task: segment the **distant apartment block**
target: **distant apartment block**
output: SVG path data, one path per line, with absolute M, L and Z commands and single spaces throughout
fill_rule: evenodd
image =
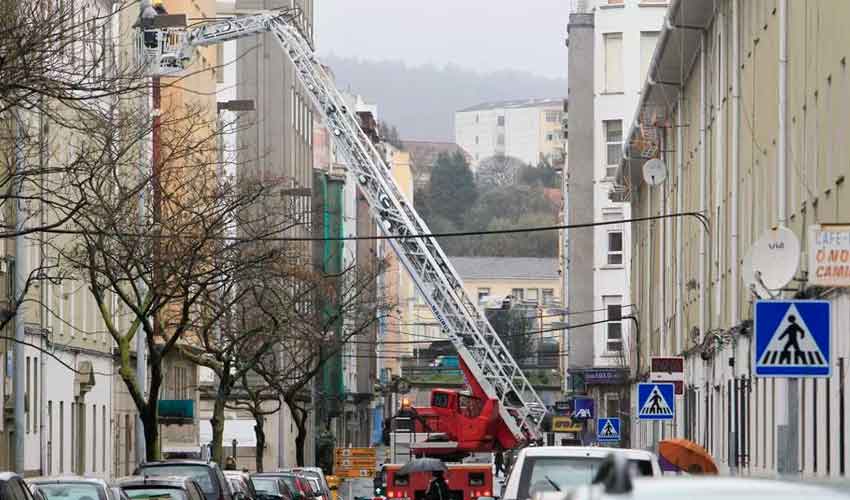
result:
M 537 99 L 494 102 L 481 104 L 460 110 L 455 113 L 455 142 L 471 156 L 471 165 L 474 171 L 481 161 L 492 156 L 503 155 L 515 157 L 529 164 L 536 165 L 543 161 L 553 164 L 562 163 L 565 152 L 565 141 L 562 121 L 566 118 L 565 99 Z

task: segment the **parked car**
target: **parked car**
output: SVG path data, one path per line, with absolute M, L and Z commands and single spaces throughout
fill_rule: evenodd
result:
M 2 472 L 0 475 L 0 500 L 37 500 L 21 476 L 13 472 Z
M 257 492 L 251 479 L 249 474 L 239 471 L 225 470 L 223 473 L 229 482 L 234 500 L 257 500 Z
M 202 489 L 206 500 L 233 500 L 230 484 L 217 463 L 198 460 L 173 459 L 169 460 L 146 462 L 136 468 L 134 475 L 149 476 L 183 476 L 193 478 Z
M 600 468 L 592 484 L 576 488 L 561 498 L 565 500 L 658 500 L 662 498 L 697 500 L 714 500 L 720 498 L 726 500 L 797 500 L 801 498 L 808 500 L 850 500 L 849 490 L 838 485 L 807 484 L 799 481 L 756 479 L 737 477 L 697 476 L 693 475 L 652 478 L 635 477 L 627 458 L 621 455 L 612 454 Z
M 45 477 L 31 478 L 26 480 L 33 491 L 38 491 L 47 500 L 123 500 L 121 491 L 102 479 L 77 476 L 54 476 L 52 477 Z
M 330 488 L 323 471 L 320 467 L 300 467 L 291 469 L 289 469 L 293 472 L 302 474 L 310 478 L 316 479 L 319 483 L 323 495 L 326 500 L 333 498 L 331 493 Z
M 309 484 L 305 475 L 289 470 L 283 471 L 273 472 L 252 474 L 252 479 L 256 480 L 257 477 L 276 477 L 282 479 L 291 492 L 293 500 L 308 500 L 314 496 L 314 492 Z
M 643 450 L 595 447 L 548 446 L 524 448 L 517 453 L 509 475 L 502 490 L 501 500 L 528 500 L 543 492 L 565 492 L 570 488 L 590 484 L 598 469 L 609 454 L 614 453 L 625 457 L 632 473 L 639 476 L 660 476 L 662 472 L 657 458 L 653 453 Z
M 130 500 L 205 500 L 205 495 L 199 484 L 191 478 L 182 476 L 136 476 L 120 479 L 117 484 Z
M 251 479 L 257 492 L 258 498 L 262 500 L 296 500 L 296 497 L 283 478 L 273 475 L 268 475 L 261 473 L 252 474 Z

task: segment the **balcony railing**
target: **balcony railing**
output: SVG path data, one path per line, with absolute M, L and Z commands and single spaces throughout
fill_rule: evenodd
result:
M 195 411 L 194 405 L 195 401 L 191 399 L 175 399 L 171 400 L 159 400 L 158 405 L 158 409 L 159 419 L 166 423 L 189 423 L 194 421 Z

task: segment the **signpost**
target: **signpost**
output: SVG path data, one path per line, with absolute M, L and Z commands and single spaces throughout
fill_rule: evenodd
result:
M 830 377 L 831 371 L 831 303 L 827 301 L 805 300 L 761 300 L 756 302 L 754 320 L 755 337 L 754 342 L 754 376 L 765 377 Z
M 651 357 L 651 367 L 650 380 L 653 382 L 658 382 L 673 383 L 675 387 L 675 395 L 683 395 L 684 391 L 684 357 Z
M 850 225 L 822 225 L 816 224 L 809 226 L 808 279 L 810 285 L 828 287 L 850 287 Z
M 552 417 L 552 432 L 582 432 L 582 427 L 581 423 L 575 422 L 569 417 L 561 416 Z
M 621 433 L 620 430 L 620 418 L 612 417 L 610 418 L 599 418 L 597 421 L 597 442 L 602 443 L 619 442 Z
M 375 473 L 377 466 L 377 450 L 374 448 L 335 448 L 334 461 L 334 472 L 336 476 L 346 478 L 363 478 L 372 477 Z
M 578 420 L 584 420 L 593 418 L 593 412 L 594 400 L 586 397 L 577 398 L 579 397 L 573 399 L 573 419 Z

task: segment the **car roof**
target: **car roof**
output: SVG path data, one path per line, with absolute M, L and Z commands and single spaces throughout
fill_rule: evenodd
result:
M 14 472 L 0 472 L 0 481 L 7 481 L 15 477 L 21 477 L 20 475 Z
M 73 475 L 68 475 L 66 476 L 44 476 L 28 478 L 25 481 L 30 484 L 48 484 L 71 483 L 94 483 L 108 488 L 109 484 L 105 479 L 95 477 L 88 477 Z
M 685 496 L 721 498 L 727 495 L 739 496 L 760 495 L 782 498 L 796 498 L 812 495 L 819 499 L 845 499 L 850 498 L 847 494 L 824 486 L 791 481 L 734 477 L 698 476 L 689 475 L 684 476 L 653 478 L 649 479 L 637 478 L 633 480 L 633 486 L 632 497 L 651 499 L 662 497 L 681 497 Z M 616 498 L 615 494 L 609 497 Z
M 185 488 L 187 484 L 193 480 L 189 478 L 181 476 L 129 476 L 115 481 L 122 488 L 126 487 L 149 486 L 162 487 Z
M 216 466 L 218 463 L 211 461 L 207 461 L 195 459 L 166 459 L 164 460 L 158 460 L 143 462 L 139 467 L 151 466 L 170 465 L 179 465 L 188 464 L 193 465 L 212 466 Z
M 627 459 L 638 460 L 651 460 L 656 457 L 653 453 L 645 450 L 633 449 L 625 449 L 602 447 L 559 446 L 558 446 L 544 446 L 540 447 L 528 447 L 521 450 L 519 455 L 527 457 L 592 457 L 604 458 L 613 453 L 623 454 Z

